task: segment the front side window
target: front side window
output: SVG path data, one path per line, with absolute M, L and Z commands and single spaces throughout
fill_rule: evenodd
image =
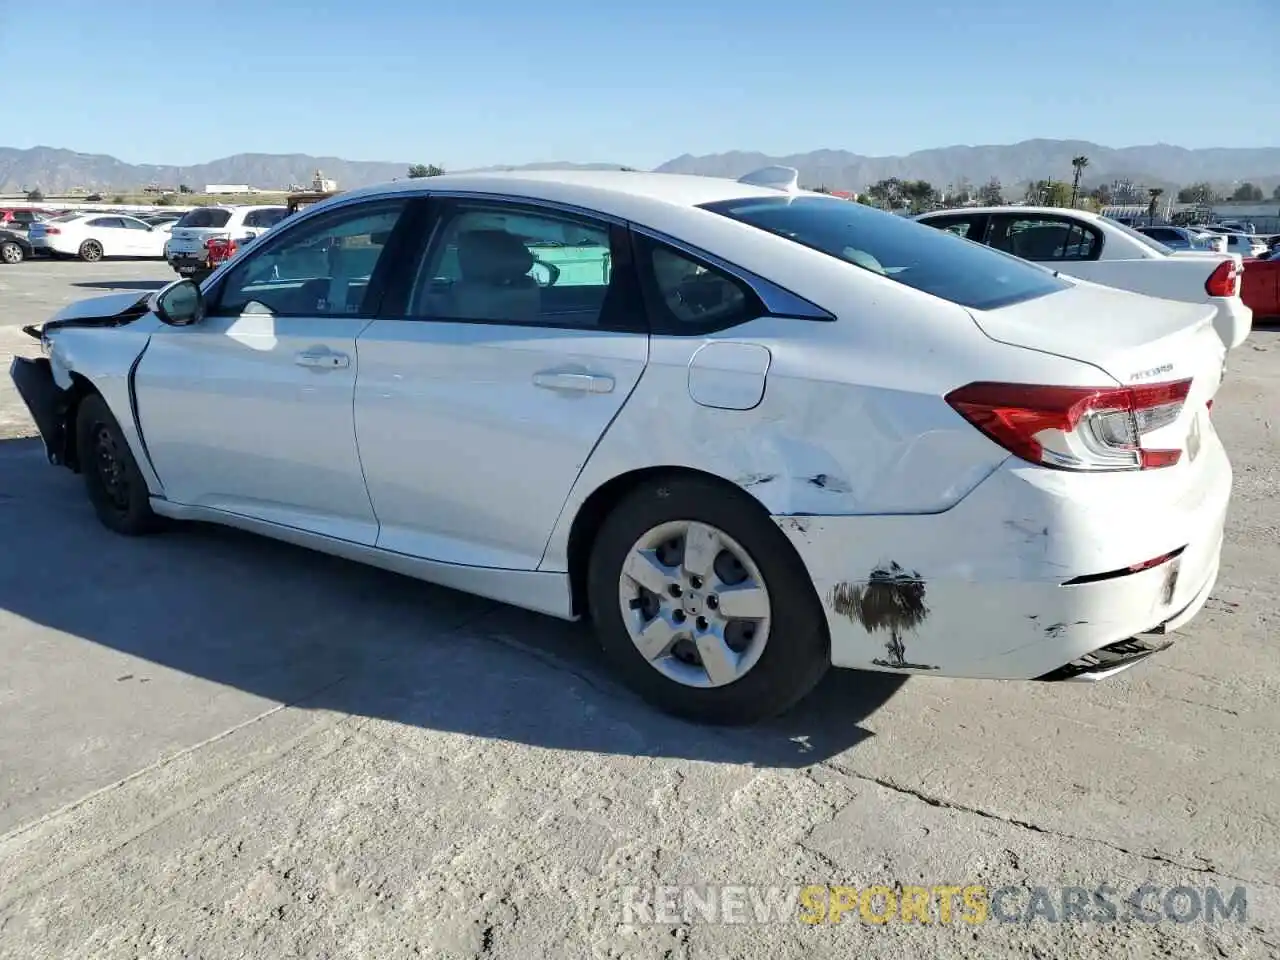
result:
M 89 221 L 88 226 L 99 228 L 106 228 L 110 229 L 123 228 L 124 224 L 120 218 L 106 217 L 99 217 Z
M 407 316 L 414 318 L 579 328 L 628 326 L 624 319 L 625 280 L 615 281 L 613 238 L 609 226 L 570 214 L 496 204 L 463 202 L 446 205 L 436 232 L 417 270 Z
M 873 273 L 956 304 L 977 309 L 990 309 L 1032 299 L 1069 288 L 1070 284 L 1045 269 L 1002 254 L 909 219 L 832 197 L 750 197 L 704 205 L 706 209 L 822 252 Z
M 120 218 L 120 225 L 128 229 L 145 231 L 149 231 L 150 227 L 141 221 L 131 218 Z
M 223 315 L 262 312 L 280 316 L 346 316 L 367 314 L 373 307 L 365 302 L 372 276 L 385 251 L 387 243 L 406 206 L 405 200 L 372 202 L 342 209 L 297 225 L 293 229 L 261 239 L 227 275 L 217 296 L 216 312 Z

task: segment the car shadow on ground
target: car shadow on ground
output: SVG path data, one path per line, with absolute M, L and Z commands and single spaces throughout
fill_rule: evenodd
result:
M 0 610 L 77 638 L 278 702 L 384 719 L 408 725 L 558 749 L 742 763 L 773 767 L 804 767 L 845 751 L 872 734 L 860 725 L 905 682 L 902 677 L 834 670 L 810 697 L 783 717 L 751 727 L 730 729 L 697 726 L 655 712 L 618 683 L 585 624 L 569 624 L 281 543 L 214 526 L 183 523 L 153 537 L 126 539 L 98 525 L 75 474 L 48 466 L 38 440 L 0 441 L 0 543 L 21 544 L 23 550 L 0 552 Z
M 96 289 L 129 291 L 133 290 L 142 291 L 149 291 L 161 289 L 171 281 L 165 280 L 95 280 L 74 282 L 69 285 L 73 287 L 89 289 Z

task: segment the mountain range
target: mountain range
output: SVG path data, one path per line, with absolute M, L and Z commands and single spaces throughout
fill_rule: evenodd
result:
M 658 166 L 657 171 L 735 177 L 770 163 L 798 167 L 804 185 L 856 190 L 887 177 L 927 180 L 939 187 L 967 180 L 976 185 L 995 177 L 1008 189 L 1038 179 L 1071 179 L 1073 157 L 1083 155 L 1090 159 L 1083 181 L 1091 185 L 1124 178 L 1148 186 L 1176 187 L 1205 180 L 1222 189 L 1247 180 L 1261 186 L 1268 196 L 1280 179 L 1280 147 L 1188 149 L 1164 144 L 1113 148 L 1085 141 L 1035 139 L 1009 145 L 941 147 L 893 157 L 872 157 L 841 150 L 821 150 L 784 156 L 739 151 L 701 156 L 683 155 Z M 293 184 L 308 184 L 317 169 L 346 189 L 404 177 L 410 162 L 357 161 L 300 154 L 240 154 L 193 166 L 129 164 L 110 156 L 46 147 L 22 149 L 0 147 L 0 191 L 10 193 L 38 188 L 50 195 L 77 189 L 132 191 L 153 183 L 171 187 L 186 183 L 198 191 L 210 183 L 248 184 L 256 187 L 281 189 Z M 549 162 L 483 169 L 618 169 L 621 164 Z M 430 155 L 412 162 L 431 162 Z

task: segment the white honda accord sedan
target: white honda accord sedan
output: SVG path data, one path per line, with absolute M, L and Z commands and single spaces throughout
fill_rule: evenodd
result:
M 38 328 L 46 357 L 14 360 L 11 374 L 42 434 L 50 461 L 79 471 L 101 522 L 124 535 L 154 531 L 164 519 L 220 522 L 567 619 L 588 615 L 622 677 L 662 709 L 709 722 L 747 722 L 779 712 L 805 695 L 831 665 L 904 674 L 1043 680 L 1104 678 L 1156 652 L 1199 611 L 1215 581 L 1233 475 L 1209 414 L 1225 360 L 1211 305 L 1165 301 L 1082 282 L 907 219 L 797 188 L 795 171 L 772 167 L 737 180 L 627 172 L 453 174 L 352 191 L 306 209 L 196 286 L 183 279 L 144 300 L 121 294 L 74 304 Z

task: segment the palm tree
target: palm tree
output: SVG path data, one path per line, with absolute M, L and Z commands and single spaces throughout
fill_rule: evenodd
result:
M 1148 189 L 1149 196 L 1148 213 L 1149 223 L 1153 222 L 1155 217 L 1158 203 L 1160 197 L 1164 192 L 1163 188 L 1156 188 Z
M 1083 173 L 1083 169 L 1089 165 L 1089 161 L 1088 157 L 1084 155 L 1073 157 L 1072 164 L 1074 171 L 1071 205 L 1074 209 L 1077 200 L 1080 181 Z

